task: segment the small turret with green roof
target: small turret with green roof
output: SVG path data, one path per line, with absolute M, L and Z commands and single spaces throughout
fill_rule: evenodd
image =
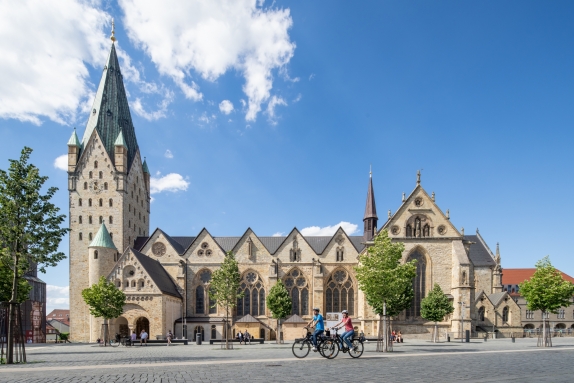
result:
M 114 144 L 116 146 L 122 146 L 126 148 L 127 150 L 127 145 L 124 138 L 122 131 L 120 131 Z
M 69 146 L 75 146 L 79 148 L 81 146 L 80 142 L 76 133 L 76 129 L 74 127 L 74 130 L 67 144 Z
M 103 221 L 99 230 L 94 238 L 88 247 L 97 247 L 108 248 L 117 250 L 109 233 Z
M 143 172 L 149 174 L 150 174 L 149 168 L 148 167 L 146 158 L 144 156 L 143 168 Z

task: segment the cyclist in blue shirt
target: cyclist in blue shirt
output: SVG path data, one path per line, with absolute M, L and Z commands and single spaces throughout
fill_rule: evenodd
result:
M 307 327 L 315 327 L 315 330 L 312 336 L 313 347 L 313 351 L 317 352 L 317 337 L 323 333 L 324 331 L 324 321 L 323 316 L 318 312 L 320 312 L 319 308 L 315 308 L 313 309 L 314 315 L 312 321 L 308 323 Z

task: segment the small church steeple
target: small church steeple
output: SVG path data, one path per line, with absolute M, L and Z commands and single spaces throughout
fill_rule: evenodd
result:
M 364 222 L 364 232 L 363 236 L 366 241 L 371 241 L 375 234 L 376 234 L 378 217 L 376 211 L 376 206 L 375 202 L 374 191 L 372 181 L 372 171 L 370 171 L 370 175 L 365 212 L 363 220 Z

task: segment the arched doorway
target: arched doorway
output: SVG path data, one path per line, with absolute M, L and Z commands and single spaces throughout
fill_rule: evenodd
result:
M 149 321 L 148 319 L 144 317 L 141 317 L 136 320 L 136 332 L 138 339 L 143 329 L 144 330 L 149 334 Z
M 204 327 L 199 325 L 194 328 L 194 335 L 193 339 L 195 340 L 198 333 L 200 333 L 202 341 L 204 341 Z
M 265 339 L 265 329 L 261 328 L 260 331 L 259 337 L 263 339 Z
M 211 339 L 216 339 L 217 335 L 217 330 L 216 325 L 212 325 L 211 328 Z
M 120 334 L 121 337 L 127 337 L 130 335 L 129 330 L 128 323 L 127 319 L 123 317 L 118 317 L 115 321 L 116 332 Z

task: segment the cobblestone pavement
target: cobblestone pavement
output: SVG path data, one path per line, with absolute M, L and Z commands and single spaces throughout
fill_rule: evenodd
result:
M 517 339 L 516 344 L 508 340 L 474 341 L 468 344 L 455 342 L 435 344 L 422 341 L 414 341 L 396 346 L 394 353 L 384 354 L 374 352 L 375 344 L 368 344 L 362 358 L 354 360 L 342 353 L 334 360 L 325 360 L 312 352 L 306 359 L 299 360 L 293 357 L 290 344 L 280 345 L 273 344 L 242 346 L 235 345 L 235 349 L 227 351 L 213 345 L 176 345 L 168 347 L 161 345 L 110 348 L 91 345 L 40 345 L 27 348 L 28 365 L 0 366 L 0 382 L 227 382 L 292 382 L 314 380 L 373 382 L 389 381 L 402 382 L 570 382 L 574 373 L 574 338 L 555 338 L 551 349 L 536 348 L 536 339 Z

